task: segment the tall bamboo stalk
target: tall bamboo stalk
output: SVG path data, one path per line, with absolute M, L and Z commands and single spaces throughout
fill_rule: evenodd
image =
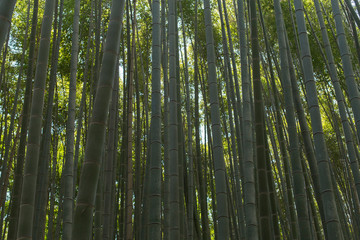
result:
M 38 55 L 34 84 L 34 88 L 31 108 L 27 149 L 26 159 L 25 164 L 20 208 L 17 238 L 31 239 L 33 222 L 34 208 L 38 167 L 39 158 L 40 142 L 42 118 L 45 92 L 45 85 L 47 72 L 51 32 L 54 6 L 55 0 L 47 0 L 45 4 L 45 9 L 41 31 L 41 37 Z
M 319 171 L 320 190 L 321 198 L 323 203 L 325 216 L 325 220 L 324 224 L 327 225 L 327 237 L 330 239 L 342 239 L 343 237 L 340 227 L 340 223 L 335 201 L 334 190 L 333 184 L 331 180 L 331 175 L 329 167 L 329 159 L 325 143 L 321 118 L 318 102 L 317 93 L 314 76 L 311 56 L 308 38 L 306 30 L 303 8 L 303 4 L 301 0 L 294 0 L 298 32 L 300 42 L 301 56 L 304 69 L 304 80 L 306 88 L 307 101 L 309 106 L 309 110 L 311 119 L 317 163 Z
M 216 69 L 216 64 L 213 31 L 211 13 L 210 0 L 204 0 L 204 8 L 205 26 L 207 49 L 208 78 L 209 96 L 209 100 L 211 108 L 211 126 L 213 138 L 213 144 L 212 149 L 214 156 L 214 170 L 216 189 L 217 215 L 216 220 L 218 224 L 218 232 L 216 233 L 220 239 L 228 239 L 230 236 L 229 227 L 228 198 L 228 193 L 226 187 L 226 182 L 227 182 L 222 139 L 222 133 L 220 119 L 220 112 L 218 96 L 217 76 Z
M 279 0 L 274 0 L 275 13 L 277 29 L 280 54 L 281 70 L 281 77 L 284 94 L 286 110 L 286 116 L 288 127 L 287 125 L 290 144 L 290 154 L 292 167 L 293 185 L 298 220 L 300 236 L 301 239 L 311 239 L 310 223 L 308 213 L 308 207 L 305 189 L 305 181 L 300 157 L 300 153 L 294 107 L 289 68 L 289 64 L 287 54 L 287 50 L 285 34 L 284 35 L 285 30 L 283 16 Z
M 105 122 L 106 122 L 113 82 L 115 75 L 116 60 L 118 53 L 120 38 L 121 26 L 125 0 L 113 0 L 113 2 L 105 45 L 105 49 L 98 87 L 93 110 L 92 118 L 89 126 L 87 143 L 84 162 L 80 179 L 79 191 L 76 203 L 72 235 L 72 239 L 89 239 L 91 235 L 92 217 L 93 207 L 95 203 L 96 187 L 99 178 L 102 152 L 105 139 Z
M 152 6 L 153 19 L 152 42 L 152 102 L 151 100 L 152 107 L 151 114 L 152 114 L 150 126 L 150 153 L 151 157 L 150 164 L 150 177 L 149 182 L 144 183 L 150 185 L 149 194 L 149 218 L 147 223 L 149 232 L 148 235 L 149 239 L 161 239 L 161 161 L 162 158 L 161 153 L 161 85 L 160 81 L 161 77 L 161 33 L 160 10 L 160 0 L 154 0 Z
M 178 130 L 177 89 L 177 84 L 176 54 L 177 50 L 176 37 L 176 9 L 175 0 L 169 0 L 168 3 L 169 8 L 168 17 L 168 28 L 169 68 L 169 100 L 170 98 L 169 107 L 169 161 L 169 171 L 170 199 L 170 226 L 169 239 L 180 240 L 180 215 L 179 208 L 180 210 L 179 193 L 179 180 L 178 157 Z

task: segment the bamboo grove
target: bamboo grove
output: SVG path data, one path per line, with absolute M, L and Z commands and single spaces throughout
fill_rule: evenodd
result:
M 49 239 L 80 240 L 99 239 L 154 240 L 201 239 L 205 240 L 250 239 L 360 239 L 360 46 L 358 34 L 360 30 L 360 0 L 104 0 L 0 0 L 0 239 Z

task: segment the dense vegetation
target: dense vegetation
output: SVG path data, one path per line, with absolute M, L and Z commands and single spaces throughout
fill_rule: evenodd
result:
M 358 0 L 140 0 L 0 0 L 0 214 L 0 239 L 142 239 L 219 239 L 360 239 L 360 93 L 360 48 L 358 34 L 360 27 L 360 5 Z

